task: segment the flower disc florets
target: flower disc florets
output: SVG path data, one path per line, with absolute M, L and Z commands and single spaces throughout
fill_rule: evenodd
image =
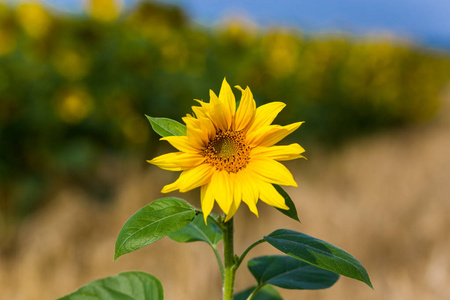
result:
M 205 157 L 205 162 L 214 166 L 218 171 L 225 170 L 231 172 L 236 173 L 243 168 L 245 168 L 249 160 L 250 148 L 246 143 L 245 139 L 245 135 L 242 130 L 238 131 L 227 130 L 225 131 L 219 130 L 216 135 L 208 144 L 203 153 Z

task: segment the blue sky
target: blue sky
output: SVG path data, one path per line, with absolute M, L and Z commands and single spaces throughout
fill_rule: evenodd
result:
M 378 33 L 388 33 L 432 45 L 450 48 L 450 0 L 307 0 L 227 0 L 162 0 L 158 1 L 180 4 L 195 21 L 207 25 L 214 25 L 228 17 L 235 15 L 245 17 L 262 26 L 277 25 L 295 26 L 310 32 L 344 31 L 355 34 Z M 53 6 L 66 11 L 82 11 L 82 0 L 43 0 Z M 138 2 L 138 0 L 121 0 L 128 6 Z

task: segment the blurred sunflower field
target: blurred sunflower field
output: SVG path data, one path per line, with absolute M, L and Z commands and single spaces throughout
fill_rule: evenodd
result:
M 233 85 L 251 86 L 258 105 L 271 101 L 284 101 L 287 105 L 281 125 L 305 119 L 307 124 L 293 139 L 301 139 L 306 149 L 309 142 L 331 147 L 351 138 L 384 129 L 430 121 L 440 108 L 439 94 L 450 78 L 450 56 L 446 53 L 429 50 L 404 41 L 380 37 L 352 37 L 347 35 L 305 34 L 298 30 L 283 28 L 260 28 L 246 21 L 230 20 L 210 29 L 193 23 L 181 8 L 153 2 L 141 2 L 125 12 L 114 0 L 87 1 L 86 14 L 74 15 L 57 13 L 37 2 L 22 2 L 13 6 L 0 3 L 0 222 L 5 225 L 14 223 L 41 206 L 56 187 L 66 184 L 74 184 L 90 190 L 101 199 L 107 199 L 114 187 L 114 181 L 103 180 L 98 167 L 137 157 L 142 158 L 143 163 L 156 152 L 157 136 L 153 133 L 144 115 L 165 116 L 180 120 L 193 104 L 193 98 L 208 99 L 208 89 L 218 90 L 224 76 Z

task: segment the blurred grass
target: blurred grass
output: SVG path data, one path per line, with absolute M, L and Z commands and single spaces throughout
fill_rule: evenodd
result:
M 171 117 L 178 120 L 190 111 L 194 98 L 208 100 L 208 89 L 218 90 L 225 75 L 230 83 L 250 86 L 259 105 L 269 101 L 282 101 L 288 104 L 278 122 L 284 124 L 305 119 L 308 124 L 293 137 L 303 145 L 313 142 L 332 147 L 354 137 L 379 130 L 424 122 L 433 118 L 440 106 L 439 93 L 450 78 L 450 60 L 448 54 L 434 52 L 403 41 L 386 38 L 354 38 L 344 35 L 306 35 L 299 31 L 283 28 L 259 29 L 245 22 L 231 21 L 211 29 L 196 26 L 180 8 L 145 1 L 125 13 L 112 0 L 92 1 L 85 15 L 59 15 L 35 2 L 26 2 L 10 7 L 0 3 L 0 216 L 4 223 L 15 222 L 39 207 L 58 186 L 69 184 L 83 186 L 100 199 L 108 199 L 114 191 L 115 181 L 98 170 L 106 165 L 125 161 L 130 157 L 151 157 L 157 149 L 157 136 L 152 133 L 144 115 Z

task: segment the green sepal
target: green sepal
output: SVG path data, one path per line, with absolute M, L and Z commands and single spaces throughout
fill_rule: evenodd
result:
M 297 211 L 294 203 L 290 197 L 284 190 L 284 189 L 279 186 L 280 185 L 273 184 L 273 185 L 278 192 L 282 195 L 285 200 L 285 204 L 289 207 L 289 210 L 286 210 L 275 207 L 276 209 L 285 215 L 301 223 L 298 217 Z
M 186 126 L 174 120 L 167 118 L 159 118 L 151 117 L 146 115 L 146 116 L 149 121 L 151 125 L 153 130 L 162 137 L 171 136 L 185 136 L 187 132 Z
M 265 285 L 255 296 L 252 300 L 283 300 L 283 299 L 279 293 L 273 286 L 269 285 Z M 249 288 L 234 295 L 233 300 L 246 300 L 251 293 L 255 290 L 256 286 L 252 286 L 254 287 Z
M 198 241 L 203 241 L 214 247 L 223 239 L 223 235 L 221 230 L 219 229 L 217 225 L 212 222 L 210 222 L 206 225 L 202 214 L 198 214 L 191 223 L 168 236 L 173 240 L 182 243 L 186 243 Z
M 333 245 L 321 240 L 296 231 L 284 229 L 279 229 L 264 237 L 264 239 L 277 249 L 286 254 L 320 268 L 362 281 L 372 288 L 373 288 L 366 270 L 358 260 L 345 251 Z
M 160 239 L 161 238 L 170 234 L 189 224 L 194 218 L 196 213 L 194 207 L 182 199 L 170 197 L 155 200 L 135 213 L 124 225 L 119 234 L 116 242 L 114 260 L 123 255 L 141 248 Z
M 334 284 L 339 279 L 339 274 L 319 268 L 305 262 L 289 256 L 279 255 L 274 255 L 272 256 L 267 256 L 259 257 L 249 260 L 247 265 L 250 271 L 258 282 L 258 285 L 268 284 L 287 289 L 302 289 L 315 290 L 328 288 Z
M 59 300 L 129 300 L 133 299 L 148 300 L 163 300 L 164 298 L 163 288 L 161 283 L 155 276 L 143 272 L 133 271 L 129 271 L 101 279 L 96 280 L 85 285 L 74 292 L 58 299 Z

